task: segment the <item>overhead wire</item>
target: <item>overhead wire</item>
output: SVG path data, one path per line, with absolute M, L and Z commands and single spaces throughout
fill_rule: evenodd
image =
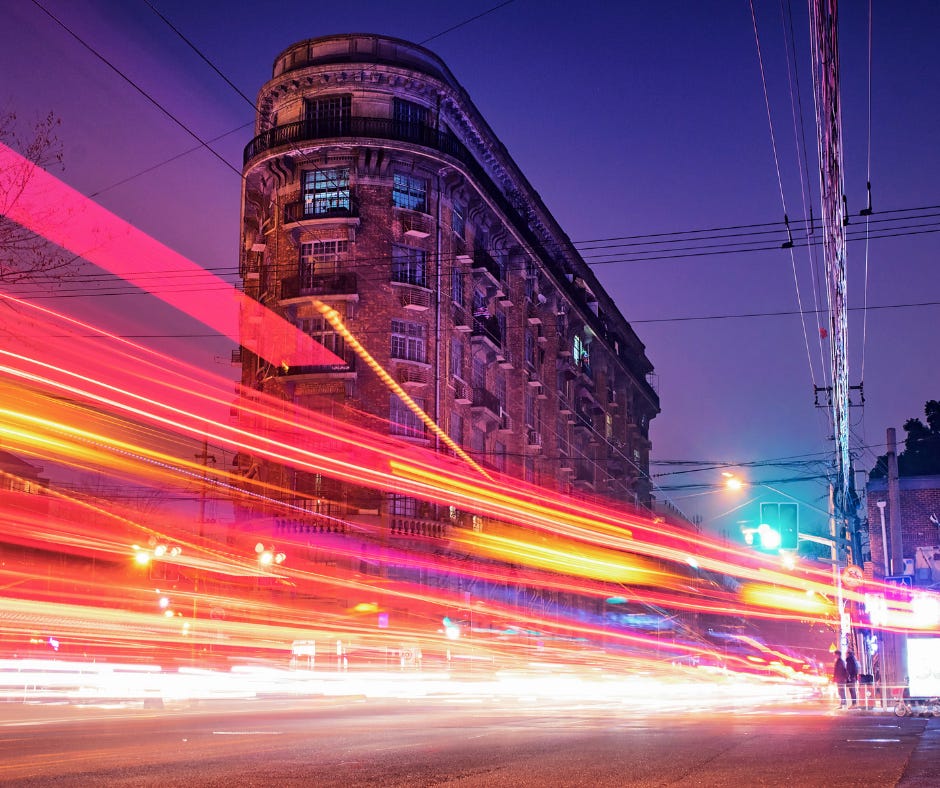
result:
M 814 230 L 812 211 L 812 197 L 808 169 L 808 155 L 797 57 L 790 0 L 781 0 L 781 13 L 784 42 L 784 50 L 790 98 L 790 104 L 797 160 L 800 165 L 797 169 L 799 175 L 801 201 L 804 215 L 810 214 L 810 225 L 807 231 L 807 237 L 811 236 Z M 820 315 L 820 305 L 818 275 L 818 262 L 815 245 L 807 245 L 807 259 L 809 267 L 815 315 Z M 827 368 L 823 343 L 822 324 L 817 316 L 816 343 L 819 351 L 821 375 L 824 383 L 827 379 Z
M 753 0 L 749 0 L 753 27 L 760 71 L 766 111 L 769 127 L 780 198 L 784 215 L 785 224 L 789 227 L 788 213 L 784 192 L 769 97 L 755 9 Z M 797 271 L 792 239 L 789 235 L 788 228 L 788 239 L 785 245 L 789 252 L 798 305 L 801 315 L 801 323 L 810 375 L 814 388 L 816 387 L 816 381 L 805 318 Z
M 47 8 L 38 0 L 30 0 L 33 4 L 50 18 L 83 47 L 144 98 L 183 131 L 200 143 L 200 148 L 204 148 L 229 169 L 241 178 L 241 172 L 233 166 L 206 141 L 202 138 L 185 123 L 169 110 L 123 71 L 80 36 Z

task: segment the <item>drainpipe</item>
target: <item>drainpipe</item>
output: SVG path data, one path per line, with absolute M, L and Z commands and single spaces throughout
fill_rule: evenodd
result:
M 441 330 L 442 318 L 441 314 L 442 294 L 442 256 L 441 252 L 442 240 L 441 228 L 442 212 L 442 177 L 438 171 L 437 180 L 437 196 L 435 248 L 436 291 L 435 314 L 435 341 L 437 346 L 435 355 L 434 382 L 435 397 L 433 418 L 439 426 L 442 422 L 440 410 L 441 394 L 441 362 L 444 350 L 442 346 Z M 435 434 L 435 449 L 440 451 L 440 437 Z

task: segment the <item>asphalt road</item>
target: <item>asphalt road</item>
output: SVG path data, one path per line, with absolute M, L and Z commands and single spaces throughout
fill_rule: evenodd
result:
M 653 715 L 628 712 L 606 704 L 555 706 L 533 701 L 369 700 L 361 698 L 323 698 L 310 700 L 226 702 L 169 709 L 0 703 L 0 785 L 125 786 L 525 786 L 828 786 L 937 786 L 940 782 L 940 719 L 897 718 L 892 714 L 833 710 L 831 704 L 809 703 L 797 706 L 701 712 L 681 711 Z

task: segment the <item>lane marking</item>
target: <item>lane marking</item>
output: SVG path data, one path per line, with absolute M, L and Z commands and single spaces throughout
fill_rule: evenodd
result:
M 283 735 L 283 732 L 279 731 L 212 731 L 212 735 Z

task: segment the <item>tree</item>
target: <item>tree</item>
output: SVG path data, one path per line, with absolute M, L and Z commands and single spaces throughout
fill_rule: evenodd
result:
M 46 284 L 53 284 L 55 279 L 71 273 L 75 265 L 75 258 L 62 252 L 59 248 L 8 218 L 7 214 L 28 184 L 32 168 L 24 166 L 20 172 L 6 173 L 0 180 L 0 284 L 17 284 L 42 281 Z M 16 113 L 0 111 L 0 142 L 18 152 L 32 164 L 45 169 L 62 169 L 62 147 L 55 133 L 60 123 L 52 112 L 37 122 L 26 137 L 20 131 Z M 50 204 L 49 214 L 54 216 L 55 206 Z
M 908 419 L 903 426 L 907 436 L 904 442 L 905 448 L 898 456 L 898 468 L 899 476 L 940 475 L 940 400 L 930 400 L 925 403 L 924 411 L 926 419 L 926 425 L 918 418 Z M 884 478 L 887 474 L 887 455 L 881 455 L 870 473 L 870 479 Z

